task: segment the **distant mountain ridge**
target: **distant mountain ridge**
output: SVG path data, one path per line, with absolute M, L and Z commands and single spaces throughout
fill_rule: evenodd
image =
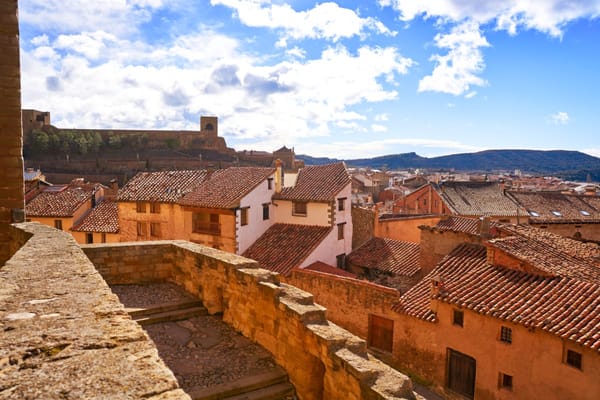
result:
M 600 181 L 600 158 L 576 151 L 554 150 L 543 151 L 539 150 L 487 150 L 482 152 L 456 154 L 429 158 L 420 156 L 414 152 L 361 159 L 350 159 L 344 160 L 348 166 L 395 169 L 417 168 L 436 169 L 453 169 L 459 171 L 473 171 L 489 172 L 502 170 L 511 171 L 518 169 L 525 173 L 546 174 L 554 174 L 565 179 L 578 180 L 585 180 L 589 174 L 594 181 Z M 324 158 L 316 158 L 305 155 L 296 155 L 298 159 L 304 160 L 307 165 L 315 165 L 341 161 L 336 159 Z

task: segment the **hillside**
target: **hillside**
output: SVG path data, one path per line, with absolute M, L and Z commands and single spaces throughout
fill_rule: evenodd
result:
M 566 179 L 585 180 L 589 172 L 594 181 L 600 181 L 600 159 L 580 152 L 574 151 L 553 150 L 549 151 L 527 150 L 487 150 L 481 152 L 457 154 L 430 158 L 422 157 L 413 152 L 365 159 L 354 159 L 344 160 L 348 166 L 396 169 L 416 168 L 433 169 L 454 169 L 460 171 L 477 171 L 488 172 L 501 170 L 510 171 L 517 169 L 527 173 L 546 174 L 558 175 Z M 306 164 L 320 164 L 337 161 L 337 159 L 317 158 L 298 154 L 297 158 L 304 160 Z

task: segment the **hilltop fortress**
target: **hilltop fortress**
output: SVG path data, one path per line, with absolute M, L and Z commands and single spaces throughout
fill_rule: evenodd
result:
M 50 111 L 22 110 L 25 167 L 42 169 L 50 181 L 55 183 L 68 182 L 74 178 L 82 176 L 90 180 L 105 182 L 115 179 L 123 183 L 139 171 L 156 171 L 170 169 L 217 169 L 236 165 L 245 166 L 272 166 L 275 159 L 280 159 L 287 170 L 296 170 L 300 165 L 295 159 L 294 150 L 283 147 L 273 153 L 258 151 L 237 151 L 228 147 L 224 138 L 219 136 L 218 127 L 218 116 L 200 116 L 200 131 L 178 130 L 174 131 L 160 130 L 98 129 L 65 129 L 56 127 L 51 124 Z

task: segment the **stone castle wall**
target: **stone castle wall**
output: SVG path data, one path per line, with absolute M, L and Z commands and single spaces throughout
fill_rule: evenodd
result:
M 23 218 L 24 200 L 21 113 L 19 30 L 17 12 L 17 0 L 8 0 L 0 2 L 0 144 L 0 266 L 9 258 L 9 224 L 13 222 L 21 222 Z
M 311 294 L 281 282 L 278 275 L 260 268 L 256 262 L 233 254 L 183 241 L 164 241 L 160 242 L 124 243 L 113 245 L 87 245 L 82 248 L 108 283 L 133 283 L 169 280 L 178 284 L 201 299 L 210 313 L 223 313 L 223 320 L 271 352 L 278 363 L 284 367 L 302 400 L 331 399 L 357 400 L 362 399 L 414 399 L 410 379 L 367 354 L 365 341 L 326 320 L 326 310 L 314 302 Z
M 153 399 L 189 399 L 188 395 L 179 388 L 176 378 L 159 357 L 156 347 L 141 327 L 129 317 L 124 308 L 70 234 L 36 223 L 22 223 L 10 227 L 12 257 L 0 269 L 0 368 L 0 398 L 21 399 L 63 399 L 67 398 L 90 399 L 108 398 Z

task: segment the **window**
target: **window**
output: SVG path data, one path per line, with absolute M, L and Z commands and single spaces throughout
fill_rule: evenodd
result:
M 273 178 L 267 178 L 267 182 L 268 190 L 272 190 L 273 186 Z
M 145 237 L 146 235 L 146 223 L 144 222 L 137 222 L 136 229 L 137 227 L 137 236 L 140 237 Z
M 160 237 L 160 231 L 161 233 L 160 224 L 161 223 L 153 222 L 151 223 L 150 224 L 150 235 L 153 237 Z
M 139 213 L 145 213 L 146 211 L 146 204 L 143 202 L 138 201 L 137 203 L 136 201 L 136 212 Z
M 220 233 L 219 214 L 199 213 L 193 213 L 192 218 L 193 228 L 193 232 L 198 233 L 205 233 L 219 235 Z
M 62 220 L 54 220 L 54 227 L 57 229 L 62 230 Z
M 101 236 L 101 241 L 102 243 L 106 243 L 106 233 L 102 233 Z
M 339 198 L 338 200 L 337 198 L 338 204 L 338 211 L 342 211 L 345 210 L 345 202 L 346 198 Z
M 464 312 L 460 310 L 453 310 L 453 325 L 457 325 L 458 326 L 463 327 L 464 317 Z
M 151 202 L 153 203 L 150 203 L 150 213 L 160 213 L 160 203 L 155 202 Z
M 302 216 L 306 216 L 307 214 L 307 202 L 301 202 L 293 201 L 292 204 L 293 209 L 292 212 L 293 215 Z
M 337 268 L 344 269 L 345 269 L 345 254 L 341 254 L 336 256 L 336 260 Z
M 248 225 L 248 212 L 249 208 L 247 207 L 240 209 L 240 215 L 241 225 L 243 226 Z
M 92 244 L 94 242 L 93 239 L 93 233 L 86 233 L 86 243 L 88 244 Z
M 512 343 L 512 329 L 508 327 L 502 326 L 501 325 L 500 336 L 500 341 L 504 342 L 509 344 Z
M 344 227 L 346 223 L 339 223 L 341 224 L 337 224 L 338 234 L 338 240 L 344 239 Z
M 503 389 L 512 390 L 513 386 L 513 376 L 508 374 L 500 373 L 499 376 L 499 387 Z
M 262 205 L 263 207 L 263 220 L 268 220 L 270 216 L 269 215 L 269 203 L 266 203 Z
M 582 369 L 582 354 L 573 350 L 567 350 L 566 357 L 566 363 L 569 365 L 579 369 Z
M 386 352 L 392 352 L 393 344 L 393 333 L 394 321 L 389 319 L 370 314 L 369 315 L 369 321 L 368 342 L 369 346 Z

